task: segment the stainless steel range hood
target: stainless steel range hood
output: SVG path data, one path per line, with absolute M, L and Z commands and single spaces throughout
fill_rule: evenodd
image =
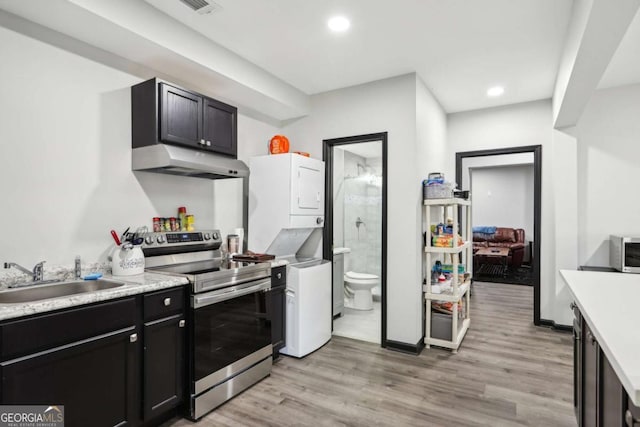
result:
M 132 170 L 162 173 L 185 176 L 213 179 L 238 178 L 247 178 L 249 174 L 249 169 L 245 163 L 239 160 L 209 152 L 163 144 L 156 144 L 132 149 Z

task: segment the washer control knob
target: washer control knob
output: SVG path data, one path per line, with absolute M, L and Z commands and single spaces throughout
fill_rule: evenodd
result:
M 157 242 L 160 244 L 164 243 L 165 241 L 165 237 L 163 235 L 159 235 L 157 238 Z
M 205 240 L 210 240 L 211 237 L 209 233 L 204 233 L 204 236 L 203 236 Z
M 215 231 L 212 235 L 212 237 L 214 240 L 218 240 L 219 238 L 219 234 L 216 232 Z
M 150 245 L 154 243 L 154 240 L 152 236 L 147 236 L 145 239 L 146 244 Z

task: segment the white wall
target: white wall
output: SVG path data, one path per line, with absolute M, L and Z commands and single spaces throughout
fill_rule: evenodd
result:
M 243 205 L 242 196 L 242 179 L 224 179 L 213 181 L 213 215 L 215 219 L 214 226 L 221 230 L 222 235 L 233 234 L 236 228 L 242 228 L 242 209 Z M 243 160 L 248 166 L 250 157 L 267 155 L 270 138 L 279 133 L 278 128 L 239 113 L 238 118 L 238 159 Z M 245 242 L 248 234 L 245 231 Z
M 322 140 L 333 138 L 388 131 L 388 197 L 387 324 L 387 339 L 412 344 L 418 343 L 422 336 L 421 264 L 421 197 L 420 180 L 429 171 L 442 165 L 437 159 L 444 156 L 443 144 L 446 133 L 446 118 L 443 111 L 414 74 L 411 74 L 312 96 L 310 115 L 285 127 L 282 132 L 290 138 L 293 149 L 311 152 L 312 157 L 322 158 Z M 441 152 L 430 155 L 437 147 Z
M 630 85 L 621 87 L 597 91 L 588 104 L 575 129 L 575 134 L 578 139 L 578 209 L 580 213 L 578 225 L 578 260 L 580 265 L 609 266 L 609 234 L 640 236 L 640 199 L 638 195 L 637 184 L 640 180 L 640 85 Z
M 185 205 L 196 218 L 196 226 L 201 228 L 230 223 L 222 214 L 229 204 L 226 196 L 217 197 L 214 193 L 214 184 L 209 180 L 131 171 L 130 86 L 141 81 L 135 77 L 0 27 L 0 55 L 3 59 L 0 75 L 0 114 L 3 124 L 0 128 L 0 194 L 4 207 L 0 212 L 0 222 L 5 225 L 0 246 L 0 259 L 30 266 L 41 260 L 46 260 L 51 264 L 72 264 L 75 254 L 88 261 L 104 260 L 112 244 L 109 232 L 112 228 L 121 232 L 128 226 L 151 225 L 152 216 L 173 216 L 178 206 Z M 246 156 L 258 147 L 275 132 L 274 128 L 239 117 L 240 152 Z
M 540 306 L 541 318 L 555 320 L 557 311 L 563 310 L 560 302 L 556 301 L 555 234 L 555 194 L 553 161 L 552 112 L 550 99 L 495 108 L 452 114 L 448 116 L 448 159 L 453 170 L 456 152 L 534 145 L 542 145 L 542 172 L 541 265 L 541 297 Z
M 493 226 L 517 228 L 525 229 L 525 241 L 533 241 L 534 185 L 534 171 L 532 165 L 519 165 L 511 166 L 476 168 L 471 169 L 471 188 L 473 200 L 472 221 L 473 226 Z
M 334 147 L 333 152 L 333 216 L 333 243 L 334 247 L 344 247 L 344 201 L 345 179 L 345 172 L 344 168 L 345 162 L 345 151 L 338 147 Z
M 572 298 L 565 281 L 560 275 L 560 269 L 576 270 L 578 266 L 578 199 L 577 195 L 578 181 L 577 146 L 576 138 L 568 134 L 554 130 L 552 134 L 553 140 L 553 168 L 555 187 L 554 201 L 555 217 L 555 293 L 554 298 L 555 306 L 554 321 L 559 324 L 566 325 L 571 325 L 573 320 L 573 313 L 569 308 Z

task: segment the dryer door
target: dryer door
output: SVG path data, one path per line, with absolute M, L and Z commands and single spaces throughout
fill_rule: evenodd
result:
M 301 156 L 295 156 L 292 158 L 291 211 L 291 215 L 311 215 L 320 216 L 324 215 L 324 162 L 315 159 L 311 159 Z

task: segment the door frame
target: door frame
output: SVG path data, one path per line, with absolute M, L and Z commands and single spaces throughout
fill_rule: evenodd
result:
M 333 261 L 333 153 L 333 148 L 337 146 L 369 142 L 381 141 L 382 145 L 382 214 L 381 222 L 382 226 L 381 247 L 381 325 L 381 347 L 386 348 L 387 344 L 387 231 L 387 189 L 388 153 L 387 149 L 388 141 L 388 132 L 382 132 L 369 134 L 323 140 L 323 159 L 325 163 L 325 222 L 323 230 L 323 258 Z M 332 288 L 332 302 L 333 300 L 333 286 Z M 333 315 L 332 320 L 332 331 L 333 329 Z
M 475 157 L 480 157 L 526 153 L 533 153 L 534 159 L 534 242 L 534 255 L 533 278 L 534 296 L 533 323 L 537 326 L 556 326 L 552 320 L 541 319 L 540 314 L 540 267 L 541 261 L 540 257 L 541 239 L 541 209 L 542 179 L 542 145 L 527 146 L 492 149 L 463 152 L 456 152 L 456 182 L 462 184 L 462 164 L 464 158 Z

